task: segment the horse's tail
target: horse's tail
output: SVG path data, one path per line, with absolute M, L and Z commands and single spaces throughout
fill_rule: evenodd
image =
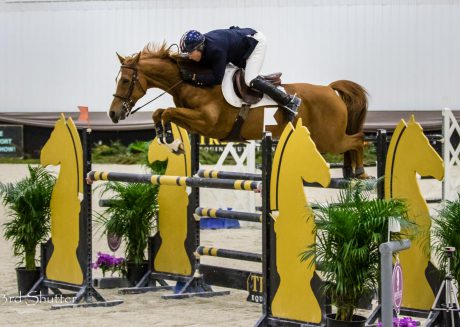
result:
M 364 123 L 366 117 L 368 105 L 367 92 L 364 87 L 354 82 L 347 80 L 337 80 L 339 81 L 332 82 L 329 86 L 333 89 L 338 92 L 340 96 L 346 105 L 348 110 L 348 119 L 346 133 L 350 135 L 362 132 Z

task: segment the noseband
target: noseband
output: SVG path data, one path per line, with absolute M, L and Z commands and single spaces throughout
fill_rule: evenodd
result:
M 133 70 L 132 78 L 131 78 L 127 94 L 123 96 L 124 95 L 113 94 L 114 98 L 119 98 L 122 102 L 122 106 L 126 116 L 130 114 L 135 102 L 131 97 L 136 85 L 139 85 L 140 89 L 142 90 L 144 94 L 146 94 L 146 90 L 144 89 L 139 81 L 138 76 L 138 70 L 136 67 L 127 65 L 121 65 L 120 71 L 117 76 L 117 78 L 123 68 Z

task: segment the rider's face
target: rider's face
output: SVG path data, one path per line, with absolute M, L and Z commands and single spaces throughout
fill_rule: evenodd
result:
M 202 56 L 202 52 L 198 50 L 194 50 L 188 54 L 189 59 L 194 61 L 198 62 L 200 61 Z

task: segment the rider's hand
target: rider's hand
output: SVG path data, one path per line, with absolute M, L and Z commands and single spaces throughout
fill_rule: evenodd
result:
M 192 73 L 184 70 L 182 72 L 181 70 L 181 75 L 183 80 L 187 82 L 194 82 L 195 80 L 195 74 Z

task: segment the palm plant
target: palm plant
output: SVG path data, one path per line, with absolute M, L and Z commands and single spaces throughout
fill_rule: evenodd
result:
M 103 233 L 110 233 L 122 238 L 125 243 L 125 256 L 127 260 L 137 265 L 143 264 L 145 258 L 144 251 L 147 246 L 153 223 L 156 218 L 158 209 L 157 202 L 158 186 L 149 184 L 137 183 L 109 182 L 102 185 L 102 195 L 108 192 L 112 193 L 116 201 L 111 202 L 110 206 L 102 213 L 96 214 L 96 221 L 103 229 Z
M 40 166 L 34 167 L 28 165 L 29 176 L 15 183 L 0 184 L 0 194 L 2 197 L 2 202 L 7 208 L 9 216 L 13 219 L 3 224 L 5 239 L 13 241 L 13 247 L 14 255 L 20 258 L 20 264 L 25 262 L 25 266 L 26 270 L 36 270 L 35 262 L 36 246 L 47 239 L 50 229 L 50 218 L 51 212 L 50 207 L 51 195 L 56 178 Z
M 454 252 L 450 263 L 450 267 L 451 273 L 458 282 L 460 279 L 460 194 L 458 194 L 458 198 L 453 201 L 446 201 L 443 206 L 438 212 L 438 217 L 433 219 L 435 223 L 433 229 L 433 249 L 440 265 L 441 270 L 446 274 L 446 271 L 448 260 L 447 252 L 445 250 L 446 247 L 454 247 L 457 251 Z
M 309 244 L 307 250 L 300 255 L 302 261 L 310 260 L 310 266 L 317 262 L 321 263 L 325 281 L 324 292 L 330 296 L 332 303 L 337 307 L 336 320 L 351 321 L 356 310 L 360 299 L 371 291 L 375 290 L 379 279 L 379 264 L 380 260 L 379 245 L 384 242 L 388 241 L 388 224 L 391 217 L 400 223 L 403 230 L 412 231 L 415 226 L 407 219 L 407 207 L 404 201 L 395 199 L 386 200 L 380 199 L 370 199 L 371 193 L 365 190 L 365 183 L 359 182 L 354 186 L 340 191 L 338 199 L 335 203 L 318 204 L 315 232 L 317 236 L 317 243 Z M 398 233 L 393 235 L 393 239 L 400 239 L 402 234 Z

